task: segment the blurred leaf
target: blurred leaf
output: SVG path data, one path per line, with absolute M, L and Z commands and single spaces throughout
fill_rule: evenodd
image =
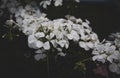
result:
M 86 73 L 85 70 L 86 72 L 86 67 L 85 63 L 79 62 L 77 62 L 75 67 L 74 68 L 74 69 L 78 69 L 80 71 L 85 74 Z

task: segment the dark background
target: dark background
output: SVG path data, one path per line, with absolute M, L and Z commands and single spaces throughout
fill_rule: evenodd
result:
M 47 12 L 50 19 L 61 18 L 65 16 L 67 14 L 73 15 L 80 18 L 84 19 L 88 19 L 91 23 L 90 25 L 93 29 L 98 35 L 101 41 L 103 38 L 107 38 L 110 33 L 120 31 L 120 0 L 81 0 L 81 4 L 75 3 L 71 0 L 71 2 L 64 2 L 63 7 L 57 7 L 49 6 L 47 10 L 43 9 L 43 11 Z M 1 59 L 0 64 L 0 78 L 6 78 L 10 77 L 19 78 L 47 78 L 47 67 L 45 62 L 43 61 L 38 61 L 40 62 L 35 61 L 32 55 L 31 55 L 34 50 L 29 49 L 27 45 L 27 37 L 26 37 L 22 34 L 21 33 L 22 36 L 13 41 L 8 40 L 6 39 L 2 39 L 0 36 L 0 54 Z M 76 56 L 68 56 L 61 59 L 56 62 L 55 61 L 51 61 L 50 66 L 50 70 L 51 78 L 106 78 L 101 76 L 93 74 L 91 70 L 89 70 L 95 67 L 90 63 L 88 66 L 87 74 L 85 76 L 78 71 L 73 69 Z M 0 35 L 1 36 L 7 31 L 3 26 L 4 22 L 7 17 L 7 14 L 5 14 L 1 17 L 0 18 Z M 109 77 L 112 78 L 120 78 L 120 76 L 109 72 Z

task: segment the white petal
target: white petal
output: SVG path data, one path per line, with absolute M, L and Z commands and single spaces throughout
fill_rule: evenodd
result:
M 65 40 L 61 40 L 57 43 L 63 48 L 66 42 Z
M 112 72 L 116 72 L 118 68 L 117 64 L 113 63 L 109 65 L 109 70 Z
M 100 54 L 97 60 L 98 61 L 103 62 L 101 63 L 105 63 L 107 55 L 106 54 L 102 54 L 101 56 Z
M 107 59 L 111 64 L 113 61 L 113 60 L 112 56 L 108 56 Z
M 62 50 L 62 48 L 57 48 L 57 49 L 60 53 Z
M 50 43 L 48 41 L 44 43 L 43 47 L 45 50 L 49 50 L 50 48 Z
M 42 32 L 37 32 L 35 35 L 35 37 L 39 38 L 37 39 L 44 37 L 46 35 Z
M 81 41 L 80 43 L 79 41 L 79 45 L 80 47 L 86 49 L 84 50 L 89 50 L 89 49 L 86 44 L 86 43 Z
M 30 46 L 28 47 L 32 48 L 37 49 L 41 48 L 43 44 L 37 40 L 32 43 L 28 45 Z
M 95 45 L 91 42 L 89 42 L 85 44 L 87 45 L 87 46 L 92 49 L 94 46 Z
M 92 59 L 94 61 L 96 61 L 98 57 L 97 56 L 93 56 Z
M 28 45 L 30 48 L 34 48 L 35 43 L 34 45 L 34 43 L 38 40 L 33 36 L 35 35 L 31 35 L 29 36 L 28 37 Z
M 55 36 L 54 33 L 50 33 L 50 39 L 51 39 Z
M 71 40 L 73 39 L 73 36 L 71 34 L 67 34 L 68 39 Z
M 92 54 L 94 55 L 98 55 L 100 53 L 97 51 L 93 51 Z
M 74 0 L 79 3 L 81 1 L 79 0 Z
M 46 54 L 38 54 L 34 56 L 35 60 L 39 61 L 40 59 L 44 59 L 46 56 Z
M 42 53 L 46 50 L 40 49 L 36 51 L 34 52 L 36 53 Z
M 65 48 L 68 49 L 69 45 L 69 42 L 66 42 L 65 44 Z
M 31 43 L 37 40 L 34 36 L 35 35 L 31 35 L 29 36 L 28 37 L 28 43 Z
M 43 42 L 39 41 L 36 42 L 36 47 L 39 48 L 43 47 Z
M 78 41 L 80 38 L 78 34 L 74 35 L 73 34 L 74 40 L 74 41 Z
M 89 27 L 88 23 L 84 22 L 83 21 L 82 25 L 87 28 L 89 28 Z
M 98 61 L 103 62 L 101 63 L 105 63 L 105 60 L 107 56 L 106 54 L 101 54 L 103 55 L 97 55 L 92 57 L 93 61 L 97 60 Z
M 56 0 L 54 4 L 55 6 L 59 6 L 62 5 L 62 0 Z
M 66 56 L 66 54 L 62 52 L 59 52 L 58 55 L 62 56 Z
M 54 40 L 49 41 L 51 42 L 54 48 L 58 47 L 57 46 L 56 41 Z
M 93 33 L 92 35 L 91 33 L 91 39 L 94 40 L 98 40 L 99 42 L 97 34 Z

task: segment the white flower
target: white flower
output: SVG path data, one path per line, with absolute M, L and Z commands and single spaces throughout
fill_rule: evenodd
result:
M 55 1 L 54 5 L 57 6 L 61 6 L 63 1 L 64 0 L 53 0 Z
M 120 58 L 120 53 L 118 51 L 114 51 L 112 54 L 107 57 L 107 60 L 112 63 L 113 63 L 114 60 L 119 60 Z
M 48 40 L 47 43 L 46 41 L 43 45 L 43 47 L 45 50 L 49 50 L 50 48 L 50 44 Z
M 31 35 L 29 36 L 28 37 L 28 44 L 35 42 L 37 39 L 33 36 L 35 35 Z
M 106 54 L 100 54 L 102 55 L 97 55 L 92 57 L 93 61 L 95 61 L 96 60 L 101 62 L 104 63 L 107 61 L 105 60 L 107 56 Z
M 53 35 L 54 33 L 57 39 L 62 39 L 63 37 L 63 33 L 58 30 L 54 30 L 53 33 Z
M 97 34 L 93 33 L 90 35 L 92 40 L 97 40 L 99 42 Z
M 59 52 L 58 55 L 62 56 L 66 56 L 66 54 L 62 52 Z
M 120 63 L 116 64 L 117 63 L 113 63 L 109 65 L 109 69 L 110 71 L 115 73 L 120 74 Z
M 34 52 L 36 53 L 42 53 L 46 51 L 42 48 L 43 49 L 39 49 Z
M 28 46 L 31 48 L 38 49 L 42 47 L 43 46 L 43 42 L 37 40 L 34 35 L 30 35 L 28 38 Z
M 45 54 L 39 53 L 41 54 L 37 54 L 34 56 L 35 60 L 40 61 L 38 60 L 42 59 L 46 58 L 46 54 Z
M 50 33 L 50 35 L 46 35 L 46 39 L 50 40 L 56 35 L 54 33 Z
M 66 42 L 65 40 L 61 40 L 57 42 L 62 48 L 63 48 Z
M 73 39 L 73 35 L 71 34 L 67 34 L 68 39 L 71 40 Z
M 81 1 L 79 0 L 74 0 L 79 3 Z
M 30 35 L 34 33 L 34 29 L 31 27 L 24 27 L 23 30 L 22 30 L 25 35 Z
M 84 22 L 83 21 L 82 25 L 87 28 L 89 28 L 89 27 L 88 23 Z
M 71 33 L 73 37 L 74 42 L 75 41 L 78 41 L 80 38 L 77 32 L 73 30 L 72 29 Z
M 43 8 L 47 8 L 48 7 L 46 6 L 51 4 L 51 0 L 45 0 L 41 2 L 40 1 L 40 5 L 43 5 Z
M 39 48 L 43 47 L 43 42 L 39 41 L 34 42 L 36 43 L 36 47 Z
M 118 33 L 113 33 L 109 36 L 117 39 L 120 39 L 120 32 L 116 32 Z
M 62 48 L 65 47 L 67 49 L 69 47 L 69 43 L 65 40 L 59 40 L 61 41 L 57 41 L 57 42 Z
M 114 42 L 117 47 L 120 47 L 120 39 L 115 39 L 115 41 Z
M 85 49 L 86 50 L 93 49 L 94 47 L 94 43 L 90 42 L 86 42 L 80 41 L 79 44 L 80 47 Z
M 35 32 L 35 37 L 39 38 L 37 39 L 44 37 L 46 35 L 42 32 L 37 32 L 36 34 Z
M 62 52 L 62 48 L 58 48 L 56 49 L 60 52 Z
M 67 34 L 68 39 L 72 40 L 73 38 L 74 41 L 78 41 L 80 38 L 78 34 L 75 30 L 73 30 L 69 33 L 71 34 Z
M 95 60 L 103 62 L 103 59 L 105 61 L 109 61 L 110 63 L 114 63 L 115 61 L 120 59 L 120 53 L 117 49 L 116 46 L 111 43 L 112 42 L 106 41 L 105 43 L 101 43 L 97 45 L 94 49 L 92 53 L 94 56 L 93 55 L 93 60 L 97 59 Z M 106 58 L 102 58 L 102 61 L 100 60 L 99 59 L 101 55 L 106 55 Z
M 80 47 L 86 49 L 84 50 L 89 50 L 89 49 L 85 42 L 81 41 L 80 40 L 79 45 Z
M 56 35 L 54 33 L 50 33 L 50 39 L 51 39 Z
M 52 40 L 50 41 L 55 49 L 57 46 L 56 40 Z

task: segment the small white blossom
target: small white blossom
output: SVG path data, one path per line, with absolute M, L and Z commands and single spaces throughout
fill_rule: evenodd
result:
M 54 5 L 57 6 L 62 6 L 62 4 L 63 0 L 53 0 L 55 1 Z
M 45 50 L 49 50 L 50 49 L 50 45 L 49 41 L 48 41 L 44 43 L 43 47 Z
M 80 0 L 75 0 L 76 2 L 80 2 Z
M 102 55 L 97 55 L 92 58 L 94 62 L 96 60 L 101 62 L 104 63 L 106 62 L 106 59 L 107 55 L 105 54 L 100 54 Z
M 40 54 L 42 53 L 38 54 L 37 54 L 34 56 L 35 60 L 39 61 L 40 60 L 46 58 L 47 55 L 45 54 Z
M 113 63 L 109 65 L 109 69 L 110 71 L 115 73 L 120 74 L 120 63 L 116 64 L 117 63 Z
M 93 56 L 94 60 L 93 58 L 94 61 L 96 57 L 96 61 L 97 60 L 101 61 L 99 59 L 99 56 L 104 55 L 102 54 L 106 55 L 106 58 L 102 58 L 102 60 L 107 60 L 108 61 L 112 63 L 114 61 L 112 60 L 117 60 L 120 54 L 116 49 L 116 47 L 109 42 L 102 44 L 98 44 L 94 50 L 92 54 L 96 56 Z M 97 59 L 97 57 L 98 57 L 98 58 Z M 103 62 L 104 61 L 102 61 L 102 62 Z
M 52 0 L 45 0 L 41 2 L 40 1 L 40 5 L 43 5 L 43 8 L 47 8 L 48 5 L 50 5 Z
M 36 34 L 35 32 L 35 37 L 39 38 L 38 39 L 46 36 L 45 35 L 43 32 L 37 32 Z
M 59 52 L 58 55 L 62 56 L 66 56 L 66 54 L 62 52 Z

